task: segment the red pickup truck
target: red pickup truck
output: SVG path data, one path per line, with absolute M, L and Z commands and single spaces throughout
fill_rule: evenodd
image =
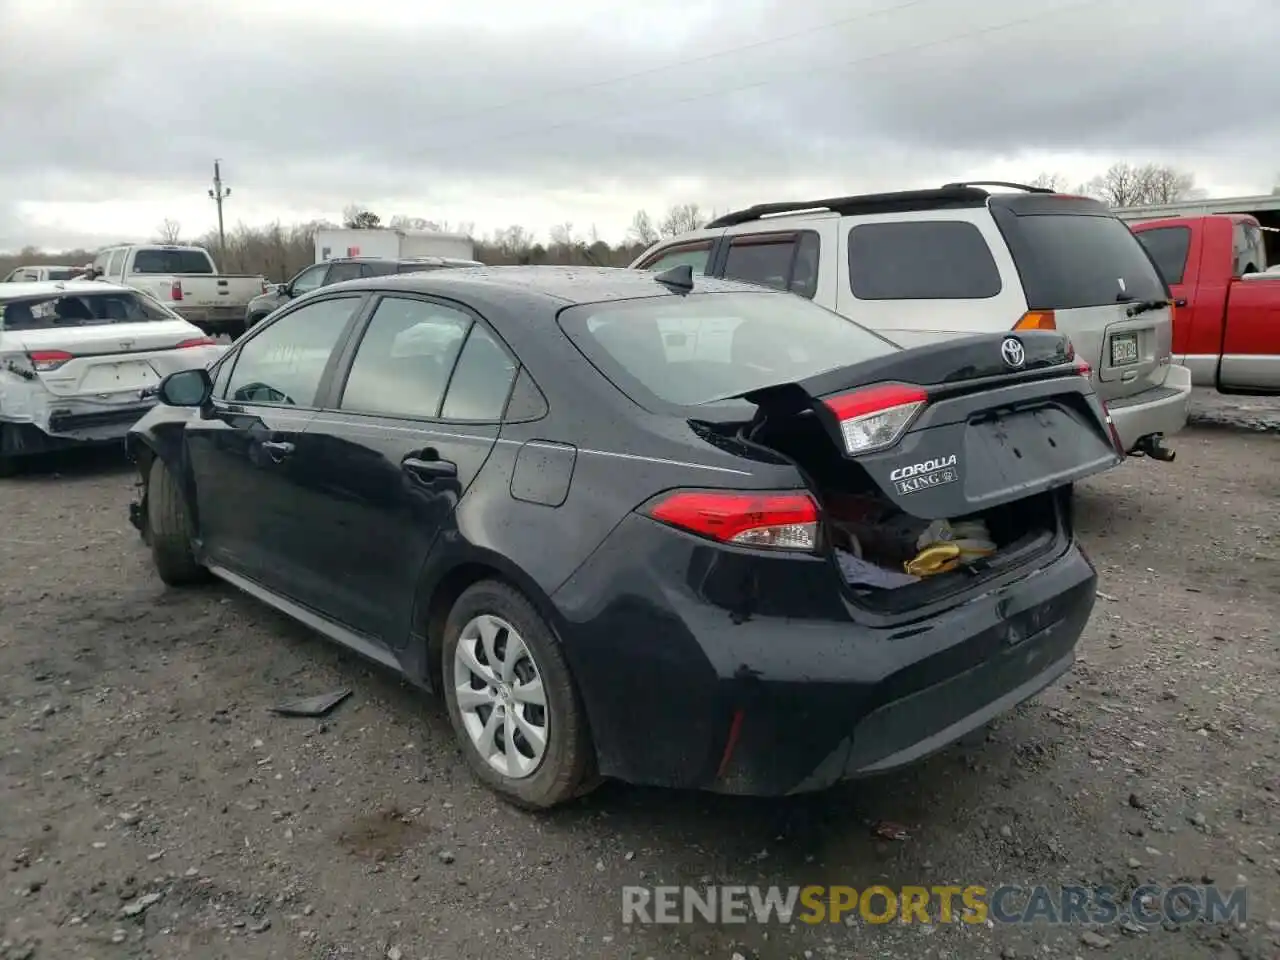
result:
M 1162 219 L 1129 224 L 1167 280 L 1174 300 L 1173 362 L 1190 368 L 1194 384 L 1214 387 L 1224 393 L 1263 394 L 1280 393 L 1280 271 L 1268 270 L 1263 232 L 1254 216 L 1231 214 Z

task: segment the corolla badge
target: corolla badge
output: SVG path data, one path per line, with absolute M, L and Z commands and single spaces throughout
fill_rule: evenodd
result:
M 1021 368 L 1025 363 L 1026 357 L 1024 348 L 1020 341 L 1011 337 L 1005 339 L 1001 346 L 1001 356 L 1008 367 L 1015 369 Z

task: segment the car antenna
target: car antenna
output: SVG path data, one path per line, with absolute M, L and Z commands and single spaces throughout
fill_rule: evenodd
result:
M 687 293 L 693 290 L 693 269 L 691 264 L 681 264 L 672 267 L 655 275 L 654 280 L 679 292 Z

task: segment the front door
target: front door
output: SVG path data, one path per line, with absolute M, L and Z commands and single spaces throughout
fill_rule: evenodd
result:
M 436 537 L 451 532 L 455 507 L 480 470 L 496 442 L 501 416 L 517 367 L 512 357 L 479 319 L 457 305 L 399 294 L 383 296 L 374 306 L 363 331 L 347 350 L 346 378 L 339 372 L 325 406 L 298 443 L 307 461 L 322 465 L 315 481 L 326 500 L 323 524 L 317 524 L 316 533 L 324 542 L 311 551 L 307 602 L 342 624 L 389 647 L 399 648 L 408 634 L 416 582 Z
M 301 439 L 315 415 L 317 398 L 364 297 L 349 294 L 305 304 L 252 331 L 219 366 L 211 412 L 195 414 L 185 433 L 195 487 L 199 544 L 206 561 L 257 581 L 274 591 L 294 598 L 306 556 L 309 515 L 318 505 L 311 478 L 316 466 L 307 460 Z

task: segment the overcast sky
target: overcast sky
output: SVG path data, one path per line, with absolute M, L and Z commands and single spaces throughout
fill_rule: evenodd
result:
M 214 157 L 223 159 L 228 225 L 339 217 L 344 205 L 473 225 L 482 233 L 515 223 L 544 234 L 556 222 L 620 240 L 635 210 L 691 201 L 719 209 L 776 199 L 927 185 L 964 177 L 1029 179 L 1044 170 L 1082 181 L 1115 160 L 1166 162 L 1191 170 L 1213 194 L 1267 193 L 1280 175 L 1280 105 L 1275 86 L 1280 29 L 1275 0 L 1235 0 L 1221 6 L 1190 0 L 653 0 L 643 1 L 415 0 L 0 0 L 0 250 L 149 239 L 165 217 L 181 222 L 184 237 L 199 235 L 217 223 L 208 191 Z

